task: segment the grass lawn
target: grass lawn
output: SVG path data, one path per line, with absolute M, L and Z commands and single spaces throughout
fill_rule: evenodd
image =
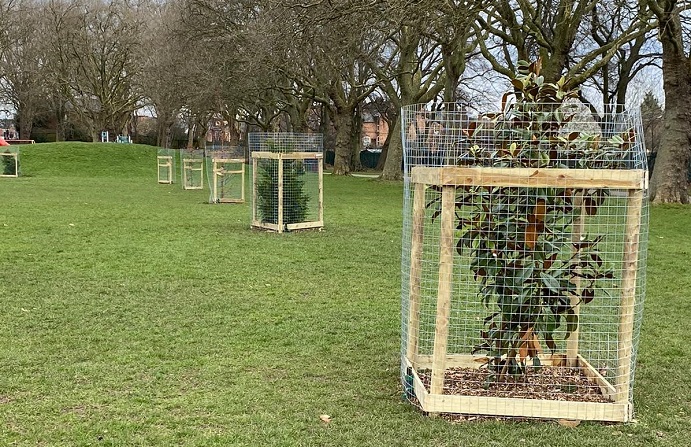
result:
M 670 446 L 691 445 L 688 433 L 691 422 L 691 272 L 691 207 L 672 206 L 654 207 L 651 213 L 648 290 L 634 393 L 637 423 L 622 425 L 586 423 L 571 429 L 549 422 L 490 422 L 455 424 L 423 416 L 402 400 L 399 382 L 401 213 L 403 185 L 362 178 L 325 177 L 325 230 L 280 235 L 249 230 L 249 205 L 208 205 L 208 191 L 183 191 L 180 185 L 159 185 L 156 181 L 156 149 L 142 145 L 65 143 L 23 146 L 20 157 L 23 178 L 0 181 L 0 445 L 30 446 L 562 446 Z M 329 424 L 319 421 L 322 413 L 332 416 Z

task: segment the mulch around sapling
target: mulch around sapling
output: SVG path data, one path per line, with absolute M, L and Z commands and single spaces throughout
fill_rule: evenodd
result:
M 536 370 L 529 370 L 525 375 L 505 378 L 497 381 L 488 382 L 491 371 L 484 369 L 476 369 L 459 367 L 447 369 L 445 373 L 444 388 L 443 394 L 449 395 L 477 396 L 503 398 L 538 399 L 560 401 L 607 403 L 612 402 L 601 393 L 599 386 L 581 372 L 581 368 L 551 367 L 543 367 Z M 429 390 L 431 379 L 431 370 L 422 370 L 417 373 L 425 386 Z

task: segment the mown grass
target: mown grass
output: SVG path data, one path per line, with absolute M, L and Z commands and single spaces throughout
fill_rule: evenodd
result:
M 0 445 L 43 446 L 420 446 L 505 446 L 688 445 L 687 429 L 691 423 L 690 335 L 691 330 L 689 207 L 653 207 L 651 219 L 648 291 L 635 389 L 636 423 L 625 425 L 585 423 L 571 430 L 551 422 L 491 422 L 456 424 L 423 416 L 402 401 L 399 383 L 401 211 L 402 185 L 359 178 L 325 177 L 325 230 L 279 235 L 249 230 L 249 205 L 208 205 L 208 191 L 183 191 L 180 185 L 157 185 L 155 148 L 134 145 L 39 144 L 21 149 L 22 178 L 0 180 Z M 328 425 L 319 420 L 323 413 L 333 417 Z

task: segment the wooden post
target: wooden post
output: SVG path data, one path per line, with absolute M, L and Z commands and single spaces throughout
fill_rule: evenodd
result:
M 277 215 L 278 232 L 282 233 L 284 228 L 283 225 L 283 192 L 284 188 L 283 181 L 283 158 L 279 156 L 278 161 L 277 159 L 278 165 L 278 217 Z
M 252 195 L 253 193 L 252 200 L 252 224 L 254 225 L 257 221 L 257 179 L 258 159 L 253 156 L 252 159 Z
M 454 234 L 455 199 L 455 186 L 445 185 L 442 189 L 442 201 L 440 245 L 438 288 L 433 355 L 432 374 L 430 389 L 430 395 L 443 395 L 443 389 L 450 317 L 453 272 Z
M 245 200 L 245 164 L 244 160 L 240 160 L 241 168 L 241 200 L 244 204 Z
M 319 194 L 318 217 L 318 222 L 324 222 L 323 211 L 324 213 L 323 206 L 323 159 L 318 157 L 317 159 L 318 171 Z
M 624 249 L 622 283 L 622 292 L 620 310 L 620 321 L 618 337 L 616 399 L 615 403 L 627 403 L 629 399 L 633 337 L 634 317 L 636 294 L 636 287 L 638 263 L 638 251 L 641 220 L 641 211 L 644 193 L 641 189 L 634 191 L 629 191 L 627 205 L 626 232 L 624 243 Z
M 409 290 L 409 304 L 408 323 L 407 344 L 406 355 L 410 363 L 417 368 L 419 324 L 420 300 L 421 266 L 422 262 L 424 229 L 425 201 L 425 191 L 426 185 L 419 183 L 414 187 L 412 233 L 410 253 Z
M 580 210 L 580 213 L 574 222 L 572 228 L 572 242 L 579 242 L 584 232 L 586 214 L 583 201 L 583 191 L 574 199 L 574 206 Z M 567 365 L 570 367 L 576 367 L 579 362 L 578 358 L 579 342 L 579 324 L 574 331 L 567 337 Z M 580 312 L 580 305 L 581 281 L 579 277 L 575 277 L 572 281 L 576 287 L 576 294 L 570 297 L 570 304 L 577 318 Z M 576 253 L 578 250 L 574 248 Z
M 213 159 L 212 164 L 212 191 L 213 203 L 219 202 L 217 183 L 218 185 L 218 180 L 221 175 L 221 173 L 218 168 L 219 162 L 216 161 L 216 159 Z

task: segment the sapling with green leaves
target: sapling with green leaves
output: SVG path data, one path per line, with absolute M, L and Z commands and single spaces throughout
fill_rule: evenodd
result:
M 574 229 L 580 220 L 596 214 L 607 198 L 607 191 L 600 189 L 485 186 L 458 186 L 456 195 L 457 235 L 457 253 L 471 258 L 470 269 L 479 286 L 479 297 L 490 314 L 485 318 L 480 342 L 472 352 L 487 355 L 487 367 L 491 372 L 490 381 L 525 375 L 531 366 L 539 367 L 543 343 L 555 354 L 558 336 L 572 334 L 578 326 L 577 305 L 590 303 L 596 296 L 595 291 L 601 281 L 614 278 L 597 247 L 603 236 L 581 234 L 574 240 Z M 565 77 L 555 83 L 546 83 L 540 75 L 540 61 L 533 63 L 520 62 L 518 72 L 512 82 L 515 91 L 503 96 L 501 113 L 490 116 L 491 142 L 477 128 L 468 130 L 468 152 L 459 159 L 459 165 L 510 168 L 552 168 L 615 169 L 620 167 L 621 153 L 630 147 L 635 135 L 632 129 L 605 139 L 579 131 L 569 132 L 569 125 L 580 109 L 576 104 L 578 92 Z M 438 197 L 428 205 L 440 207 Z

